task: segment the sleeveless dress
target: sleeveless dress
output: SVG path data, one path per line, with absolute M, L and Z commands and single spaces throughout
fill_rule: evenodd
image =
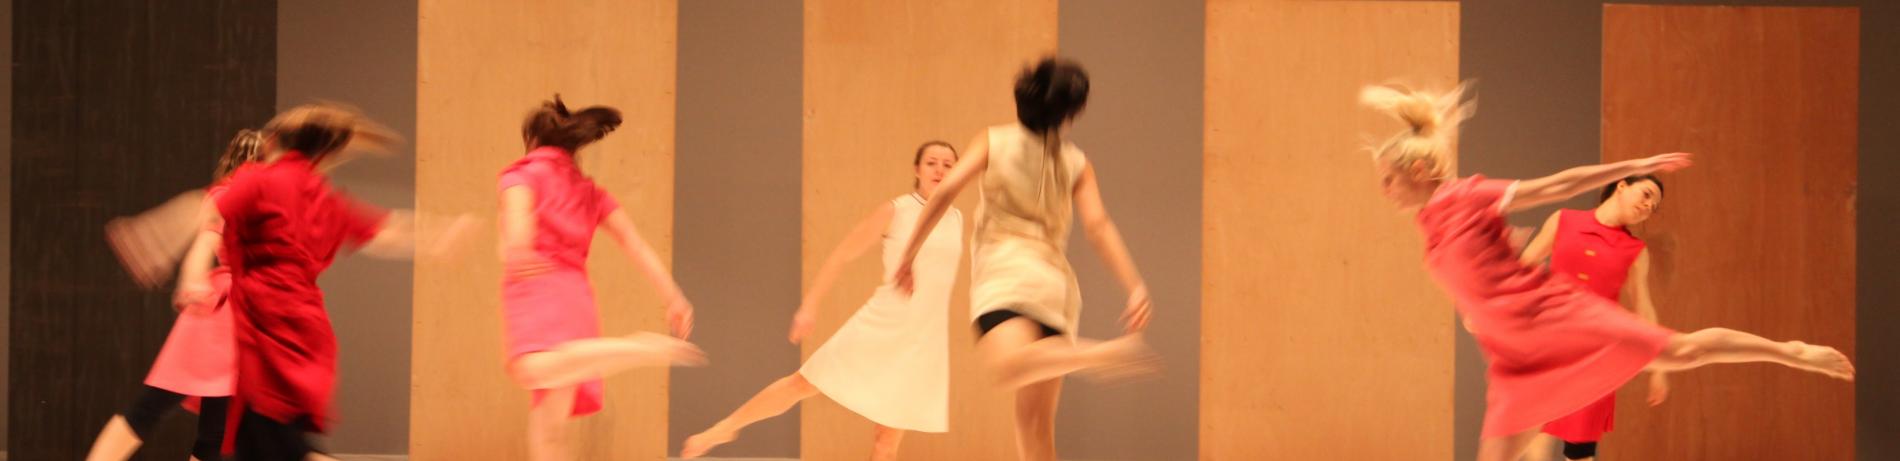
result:
M 952 207 L 927 237 L 914 262 L 914 292 L 907 298 L 888 282 L 878 287 L 871 297 L 844 325 L 809 357 L 799 372 L 825 395 L 845 407 L 883 426 L 921 432 L 943 432 L 947 431 L 948 379 L 948 304 L 961 255 L 963 222 L 960 213 Z M 884 233 L 882 259 L 886 281 L 898 265 L 925 201 L 915 193 L 893 199 L 894 213 Z
M 1076 336 L 1082 297 L 1073 271 L 1066 257 L 1066 246 L 1071 224 L 1073 187 L 1087 163 L 1083 153 L 1068 141 L 1060 145 L 1058 159 L 1050 159 L 1041 137 L 1019 124 L 993 126 L 987 130 L 989 159 L 980 184 L 980 200 L 972 242 L 972 320 L 995 311 L 1012 311 L 1071 337 Z
M 568 341 L 598 337 L 600 328 L 593 290 L 587 274 L 586 262 L 593 237 L 600 222 L 619 208 L 613 198 L 580 172 L 569 153 L 554 147 L 541 147 L 530 152 L 502 171 L 497 191 L 517 186 L 529 187 L 534 193 L 534 256 L 555 266 L 548 272 L 524 278 L 507 278 L 501 282 L 507 359 L 511 361 L 525 354 L 550 350 Z M 603 407 L 604 383 L 599 378 L 578 385 L 571 415 L 580 416 L 598 412 Z M 537 406 L 545 397 L 546 390 L 534 390 L 533 401 Z
M 1594 294 L 1617 303 L 1630 268 L 1647 245 L 1622 227 L 1609 227 L 1597 221 L 1593 210 L 1561 210 L 1559 215 L 1549 267 L 1558 277 L 1573 280 Z M 1612 392 L 1581 410 L 1546 424 L 1543 431 L 1563 440 L 1577 443 L 1599 441 L 1603 434 L 1613 429 L 1616 395 Z
M 1444 184 L 1418 213 L 1417 222 L 1426 239 L 1425 263 L 1437 283 L 1454 299 L 1457 309 L 1474 325 L 1474 335 L 1487 359 L 1487 406 L 1482 433 L 1485 438 L 1505 436 L 1533 429 L 1576 411 L 1614 392 L 1659 355 L 1674 332 L 1644 321 L 1615 303 L 1548 271 L 1523 264 L 1508 241 L 1509 231 L 1502 214 L 1517 183 L 1472 176 Z
M 233 394 L 237 364 L 232 310 L 226 301 L 231 282 L 228 253 L 220 246 L 217 256 L 221 264 L 209 273 L 210 293 L 202 304 L 185 307 L 178 315 L 165 342 L 154 361 L 144 383 L 149 386 L 192 397 L 225 397 Z M 208 207 L 212 206 L 225 189 L 221 184 L 207 190 L 205 198 Z M 208 222 L 204 230 L 222 232 L 222 226 Z

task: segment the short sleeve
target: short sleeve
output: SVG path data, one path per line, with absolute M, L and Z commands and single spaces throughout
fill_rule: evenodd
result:
M 529 171 L 527 165 L 510 168 L 502 172 L 498 182 L 497 191 L 503 191 L 516 186 L 528 186 L 532 187 L 533 174 Z
M 610 193 L 596 185 L 593 187 L 595 198 L 595 212 L 596 210 L 595 223 L 603 222 L 616 211 L 620 210 L 620 206 Z

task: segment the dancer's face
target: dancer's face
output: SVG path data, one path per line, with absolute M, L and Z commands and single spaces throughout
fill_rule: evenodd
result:
M 938 145 L 932 145 L 925 149 L 916 167 L 914 174 L 917 181 L 919 193 L 927 195 L 933 192 L 935 188 L 944 178 L 956 162 L 956 155 L 950 148 Z
M 1389 201 L 1406 210 L 1417 207 L 1427 202 L 1436 186 L 1435 182 L 1427 180 L 1424 165 L 1417 163 L 1401 167 L 1385 160 L 1375 161 L 1382 193 Z
M 1605 205 L 1615 207 L 1615 211 L 1622 214 L 1625 220 L 1624 225 L 1633 225 L 1646 221 L 1660 204 L 1662 197 L 1661 189 L 1653 182 L 1646 180 L 1640 180 L 1633 183 L 1619 183 L 1616 187 L 1616 191 Z

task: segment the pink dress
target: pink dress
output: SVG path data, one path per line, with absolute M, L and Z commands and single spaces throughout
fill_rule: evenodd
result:
M 237 365 L 232 312 L 225 300 L 231 284 L 230 270 L 222 264 L 228 255 L 220 248 L 218 255 L 221 264 L 209 274 L 212 293 L 202 305 L 187 306 L 178 316 L 145 381 L 147 385 L 188 396 L 201 397 L 232 396 Z M 225 191 L 222 185 L 210 188 L 206 195 L 208 207 Z M 221 223 L 207 223 L 207 231 L 222 232 Z
M 1501 213 L 1516 183 L 1473 176 L 1443 185 L 1416 216 L 1426 240 L 1426 267 L 1474 328 L 1474 335 L 1489 360 L 1487 407 L 1482 433 L 1485 438 L 1505 436 L 1530 430 L 1578 410 L 1615 391 L 1659 355 L 1673 332 L 1643 321 L 1611 301 L 1546 271 L 1522 264 L 1508 241 L 1508 228 Z
M 605 218 L 618 209 L 618 203 L 579 171 L 570 154 L 559 148 L 543 147 L 532 151 L 502 171 L 499 181 L 499 190 L 526 185 L 534 194 L 534 257 L 554 265 L 552 271 L 525 278 L 502 280 L 502 294 L 508 359 L 512 361 L 523 354 L 549 350 L 569 341 L 599 336 L 599 322 L 594 295 L 586 270 L 588 252 L 597 227 Z M 576 416 L 590 414 L 602 408 L 603 389 L 601 380 L 595 379 L 582 384 L 578 387 L 572 414 Z M 545 396 L 545 390 L 535 390 L 534 401 L 538 404 Z M 523 261 L 509 261 L 510 266 Z
M 1622 227 L 1609 227 L 1596 220 L 1594 210 L 1564 210 L 1559 213 L 1549 268 L 1559 278 L 1573 280 L 1595 295 L 1614 302 L 1618 300 L 1631 267 L 1647 245 Z M 1612 392 L 1584 408 L 1545 425 L 1543 431 L 1566 441 L 1578 443 L 1599 441 L 1603 434 L 1613 429 L 1616 395 Z

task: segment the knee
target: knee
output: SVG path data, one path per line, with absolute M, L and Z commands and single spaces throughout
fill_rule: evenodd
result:
M 801 395 L 808 395 L 817 392 L 816 387 L 803 376 L 799 373 L 794 373 L 781 379 L 775 384 L 781 387 Z

